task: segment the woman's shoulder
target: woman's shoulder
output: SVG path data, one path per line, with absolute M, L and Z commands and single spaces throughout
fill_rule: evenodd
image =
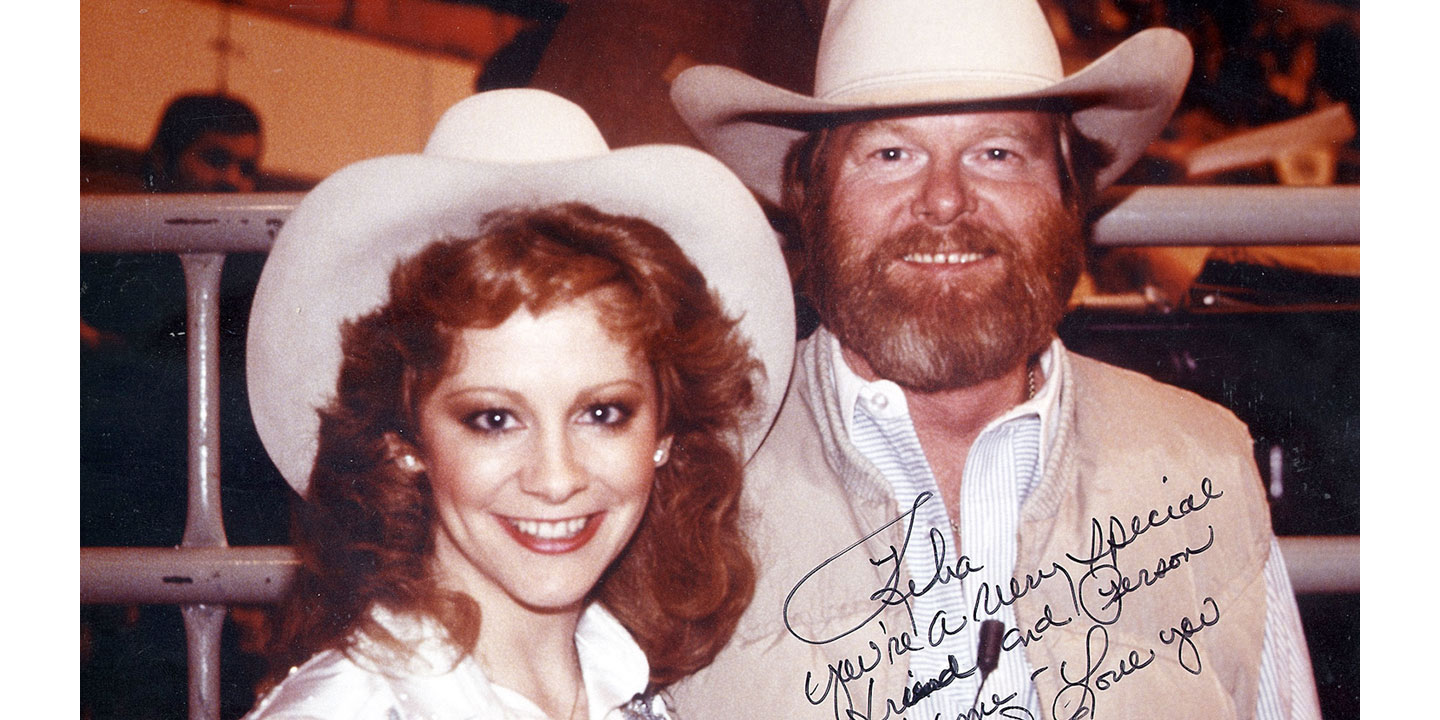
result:
M 396 712 L 397 699 L 387 678 L 381 674 L 358 664 L 344 653 L 336 650 L 328 650 L 317 654 L 301 665 L 291 670 L 289 675 L 261 699 L 244 720 L 337 720 L 341 718 L 359 720 L 389 720 L 398 716 Z

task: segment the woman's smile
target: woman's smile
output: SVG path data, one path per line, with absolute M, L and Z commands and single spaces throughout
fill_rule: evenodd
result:
M 420 447 L 436 508 L 434 563 L 443 583 L 486 603 L 512 601 L 536 608 L 571 607 L 581 602 L 628 542 L 647 507 L 657 451 L 666 441 L 658 437 L 658 394 L 650 365 L 604 325 L 594 293 L 535 315 L 522 308 L 495 328 L 463 328 L 456 340 L 452 369 L 419 404 Z
M 562 554 L 580 549 L 594 537 L 605 516 L 604 511 L 595 514 L 554 521 L 505 517 L 500 515 L 495 516 L 502 525 L 521 546 L 533 552 L 544 554 Z

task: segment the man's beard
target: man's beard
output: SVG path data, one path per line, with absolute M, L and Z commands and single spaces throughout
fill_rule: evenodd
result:
M 809 243 L 806 284 L 824 325 L 837 337 L 843 347 L 864 359 L 878 376 L 920 393 L 968 387 L 1000 376 L 1024 362 L 1048 343 L 1063 315 L 1083 262 L 1083 242 L 1075 215 L 1056 204 L 1046 206 L 1034 220 L 1034 236 L 1028 245 L 1004 232 L 960 220 L 941 231 L 918 224 L 883 239 L 867 253 L 858 256 L 855 242 L 832 220 L 825 241 Z M 908 253 L 984 253 L 1003 263 L 1003 277 L 986 277 L 982 288 L 920 277 L 906 284 L 894 276 L 895 261 Z

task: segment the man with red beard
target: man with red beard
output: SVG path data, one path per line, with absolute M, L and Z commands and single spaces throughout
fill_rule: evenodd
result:
M 760 572 L 755 600 L 728 647 L 712 666 L 674 689 L 675 708 L 688 717 L 1042 717 L 1319 718 L 1313 679 L 1291 587 L 1273 536 L 1247 430 L 1230 412 L 1191 394 L 1069 352 L 1054 334 L 1083 263 L 1082 219 L 1093 198 L 1136 160 L 1173 112 L 1190 70 L 1190 45 L 1173 30 L 1147 29 L 1074 75 L 1063 77 L 1053 37 L 1035 0 L 832 0 L 821 39 L 813 98 L 777 88 L 726 68 L 705 65 L 682 73 L 671 92 L 678 110 L 703 143 L 761 194 L 794 216 L 805 251 L 801 280 L 823 326 L 800 346 L 788 396 L 776 425 L 747 470 L 747 509 Z

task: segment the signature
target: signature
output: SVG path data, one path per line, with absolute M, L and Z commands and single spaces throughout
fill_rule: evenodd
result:
M 1104 521 L 1092 517 L 1089 554 L 1084 556 L 1066 555 L 1069 560 L 1090 569 L 1081 577 L 1077 604 L 1090 619 L 1100 624 L 1114 624 L 1122 613 L 1124 596 L 1134 590 L 1152 585 L 1166 573 L 1189 560 L 1190 556 L 1207 550 L 1213 542 L 1214 534 L 1211 527 L 1209 541 L 1199 548 L 1186 548 L 1176 555 L 1159 559 L 1156 574 L 1145 571 L 1140 580 L 1132 581 L 1119 570 L 1119 553 L 1149 531 L 1173 521 L 1180 521 L 1207 508 L 1211 501 L 1223 497 L 1223 491 L 1215 491 L 1210 477 L 1203 477 L 1200 483 L 1201 500 L 1192 492 L 1164 509 L 1151 509 L 1145 516 L 1133 515 L 1128 522 L 1112 515 Z M 1168 477 L 1161 477 L 1161 483 L 1168 483 Z
M 1219 607 L 1207 596 L 1195 618 L 1183 617 L 1158 632 L 1159 645 L 1114 654 L 1110 646 L 1111 631 L 1123 612 L 1124 599 L 1159 582 L 1213 548 L 1216 532 L 1212 524 L 1203 542 L 1192 541 L 1128 573 L 1121 570 L 1121 553 L 1155 528 L 1194 517 L 1223 495 L 1206 476 L 1196 490 L 1167 506 L 1127 517 L 1091 518 L 1089 547 L 1085 553 L 1066 555 L 1031 572 L 1014 574 L 1006 583 L 976 583 L 970 606 L 940 609 L 926 622 L 917 622 L 911 601 L 951 582 L 964 580 L 983 568 L 964 555 L 948 563 L 948 533 L 932 527 L 923 536 L 916 533 L 917 510 L 934 497 L 921 492 L 910 508 L 812 568 L 792 587 L 783 604 L 783 620 L 790 635 L 810 645 L 827 645 L 864 630 L 881 634 L 827 664 L 821 681 L 812 670 L 804 674 L 804 693 L 811 705 L 834 703 L 835 717 L 849 720 L 900 717 L 926 698 L 980 672 L 947 652 L 945 667 L 932 678 L 911 677 L 903 687 L 877 688 L 879 667 L 907 662 L 909 653 L 939 648 L 950 637 L 1016 603 L 1050 579 L 1064 580 L 1062 587 L 1050 590 L 1038 617 L 1004 631 L 1000 646 L 1003 652 L 1045 641 L 1048 631 L 1085 617 L 1092 625 L 1085 634 L 1083 663 L 1061 661 L 1058 671 L 1063 687 L 1051 705 L 1056 718 L 1091 717 L 1102 693 L 1153 665 L 1159 646 L 1174 646 L 1178 662 L 1188 673 L 1199 674 L 1203 663 L 1194 636 L 1219 622 Z M 842 559 L 860 562 L 850 554 L 870 540 L 904 522 L 903 540 L 865 559 L 884 579 L 869 595 L 864 618 L 837 631 L 809 632 L 791 621 L 791 603 L 802 590 Z M 1032 717 L 1023 702 L 1012 704 L 1015 695 L 979 704 L 959 717 Z M 912 542 L 927 541 L 934 561 L 904 562 Z M 890 607 L 904 606 L 909 620 L 892 629 L 881 616 Z M 1077 582 L 1065 560 L 1085 571 Z M 1031 680 L 1051 667 L 1042 667 L 1031 674 Z
M 1105 624 L 1096 624 L 1087 632 L 1084 674 L 1073 680 L 1066 671 L 1068 663 L 1061 661 L 1059 673 L 1065 685 L 1052 702 L 1052 713 L 1055 718 L 1066 718 L 1075 719 L 1096 716 L 1097 693 L 1106 691 L 1129 676 L 1148 667 L 1155 660 L 1155 653 L 1153 649 L 1147 651 L 1143 658 L 1139 650 L 1132 650 L 1109 669 L 1101 669 L 1109 650 L 1109 637 Z
M 1099 518 L 1092 518 L 1092 535 L 1090 555 L 1084 558 L 1066 554 L 1073 562 L 1091 566 L 1106 557 L 1113 563 L 1118 552 L 1135 541 L 1149 530 L 1162 526 L 1173 520 L 1181 520 L 1191 514 L 1204 510 L 1210 501 L 1223 496 L 1223 491 L 1214 491 L 1210 477 L 1204 477 L 1199 486 L 1204 499 L 1197 502 L 1194 493 L 1188 494 L 1176 504 L 1167 506 L 1163 515 L 1158 508 L 1150 510 L 1143 522 L 1139 515 L 1132 516 L 1128 525 L 1121 518 L 1111 515 L 1103 528 Z M 1162 477 L 1161 482 L 1168 483 L 1168 477 Z
M 902 707 L 907 708 L 911 707 L 930 695 L 948 686 L 956 680 L 970 676 L 978 672 L 975 667 L 963 670 L 959 667 L 959 661 L 954 654 L 948 654 L 947 659 L 947 666 L 940 672 L 936 678 L 922 681 L 918 680 L 904 690 L 902 697 Z
M 984 567 L 972 565 L 970 559 L 963 555 L 952 565 L 945 565 L 946 545 L 943 533 L 933 527 L 929 533 L 935 560 L 932 576 L 920 586 L 913 578 L 906 581 L 902 590 L 902 560 L 913 536 L 916 510 L 932 498 L 932 493 L 924 492 L 917 496 L 911 508 L 827 559 L 805 574 L 786 597 L 783 608 L 783 620 L 788 631 L 799 640 L 811 644 L 828 644 L 857 631 L 868 624 L 882 613 L 886 607 L 903 604 L 909 609 L 909 600 L 924 594 L 939 584 L 961 579 Z M 789 612 L 791 601 L 806 583 L 831 564 L 897 523 L 908 520 L 901 547 L 890 545 L 888 554 L 879 558 L 871 557 L 868 562 L 877 567 L 890 566 L 886 582 L 868 596 L 877 603 L 873 611 L 859 622 L 831 637 L 820 639 L 807 637 L 799 632 L 791 622 Z
M 1199 614 L 1198 625 L 1187 617 L 1182 617 L 1178 625 L 1159 631 L 1159 640 L 1167 646 L 1179 642 L 1177 651 L 1179 664 L 1192 675 L 1199 675 L 1202 667 L 1199 651 L 1192 638 L 1195 634 L 1218 623 L 1220 615 L 1218 606 L 1212 597 L 1206 597 L 1202 604 L 1208 606 L 1213 613 L 1208 617 L 1203 606 Z
M 1206 542 L 1197 548 L 1186 546 L 1180 551 L 1157 559 L 1154 572 L 1142 567 L 1138 570 L 1134 580 L 1122 573 L 1117 580 L 1113 580 L 1108 588 L 1100 588 L 1098 592 L 1100 596 L 1109 598 L 1101 608 L 1102 610 L 1122 600 L 1125 595 L 1152 585 L 1161 580 L 1170 572 L 1189 562 L 1193 556 L 1201 554 L 1212 547 L 1215 539 L 1213 526 L 1207 526 L 1209 534 Z
M 875 701 L 874 677 L 864 685 L 867 697 L 864 712 L 856 711 L 850 683 L 866 679 L 866 675 L 887 662 L 892 664 L 905 654 L 927 647 L 939 647 L 947 637 L 963 631 L 969 618 L 961 614 L 952 618 L 942 610 L 934 614 L 921 634 L 909 602 L 945 583 L 960 580 L 981 569 L 963 555 L 953 564 L 946 564 L 947 546 L 942 532 L 932 528 L 929 535 L 934 561 L 930 576 L 921 583 L 912 578 L 901 582 L 904 574 L 902 561 L 914 535 L 916 510 L 933 497 L 929 492 L 918 495 L 911 508 L 829 558 L 805 574 L 786 597 L 783 609 L 784 624 L 791 635 L 806 643 L 820 645 L 832 643 L 872 624 L 878 625 L 884 642 L 868 641 L 861 654 L 828 663 L 823 684 L 816 684 L 814 672 L 806 671 L 804 682 L 805 695 L 810 704 L 819 705 L 829 698 L 836 706 L 836 717 L 870 718 Z M 830 565 L 902 520 L 907 523 L 901 546 L 890 545 L 885 556 L 867 558 L 871 565 L 888 569 L 887 581 L 867 597 L 876 605 L 861 621 L 828 638 L 813 638 L 803 634 L 792 624 L 789 613 L 792 600 L 805 584 Z M 917 683 L 904 689 L 900 701 L 888 697 L 882 702 L 883 717 L 903 714 L 913 703 L 961 678 L 976 673 L 976 668 L 961 669 L 956 659 L 950 655 L 949 665 L 936 679 Z M 911 626 L 894 633 L 878 617 L 887 607 L 905 605 Z

